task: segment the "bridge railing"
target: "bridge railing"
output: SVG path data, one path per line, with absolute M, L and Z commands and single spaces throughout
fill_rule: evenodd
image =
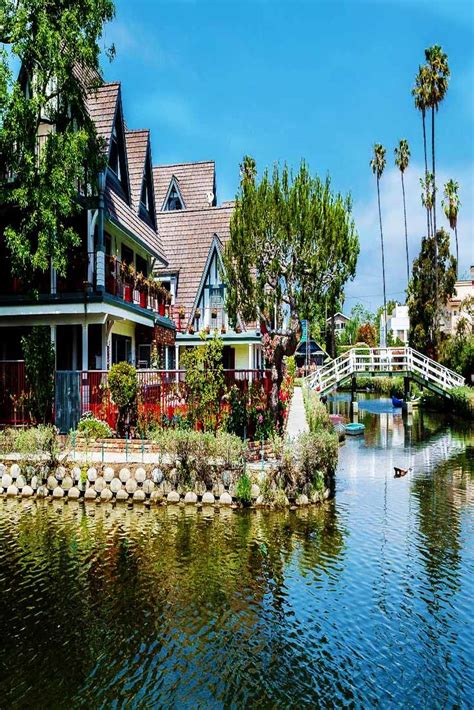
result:
M 409 347 L 401 347 L 387 348 L 353 348 L 308 376 L 303 381 L 304 385 L 323 390 L 327 390 L 335 386 L 349 376 L 360 373 L 381 374 L 393 373 L 397 374 L 410 373 L 415 373 L 445 391 L 464 384 L 464 380 L 460 375 Z

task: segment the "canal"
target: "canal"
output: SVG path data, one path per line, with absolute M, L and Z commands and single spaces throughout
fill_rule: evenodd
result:
M 474 703 L 474 441 L 470 428 L 418 411 L 409 422 L 385 400 L 361 399 L 359 419 L 366 426 L 365 436 L 350 438 L 341 449 L 336 498 L 319 508 L 281 512 L 182 509 L 170 507 L 156 510 L 0 499 L 0 695 L 2 707 L 174 707 L 178 708 L 261 707 L 472 707 Z M 403 479 L 393 479 L 393 465 L 414 469 Z M 331 406 L 340 410 L 348 405 L 343 398 Z

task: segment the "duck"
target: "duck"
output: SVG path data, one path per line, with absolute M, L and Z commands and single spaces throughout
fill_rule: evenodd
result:
M 412 471 L 412 468 L 405 469 L 398 467 L 394 467 L 394 478 L 399 478 L 404 476 L 411 471 Z

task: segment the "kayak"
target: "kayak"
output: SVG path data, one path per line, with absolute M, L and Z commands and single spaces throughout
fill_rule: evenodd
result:
M 392 403 L 393 407 L 398 408 L 399 408 L 403 407 L 404 401 L 392 396 Z
M 346 434 L 351 435 L 359 435 L 364 433 L 365 427 L 363 424 L 359 423 L 351 423 L 344 426 Z

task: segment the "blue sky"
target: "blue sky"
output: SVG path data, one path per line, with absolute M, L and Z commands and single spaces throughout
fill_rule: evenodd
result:
M 107 28 L 105 42 L 116 44 L 117 56 L 112 64 L 103 63 L 107 80 L 121 80 L 127 124 L 133 128 L 151 128 L 155 164 L 210 159 L 216 160 L 218 201 L 233 199 L 239 183 L 239 162 L 245 153 L 253 155 L 260 170 L 278 160 L 297 166 L 303 157 L 320 176 L 330 173 L 335 189 L 353 194 L 356 224 L 360 233 L 361 252 L 356 280 L 347 286 L 346 311 L 359 300 L 371 308 L 382 302 L 382 288 L 375 181 L 368 166 L 374 141 L 386 145 L 388 162 L 381 189 L 387 245 L 387 292 L 402 300 L 406 281 L 400 178 L 393 166 L 393 149 L 401 136 L 409 140 L 413 160 L 406 177 L 410 255 L 418 251 L 424 222 L 418 179 L 423 159 L 421 121 L 412 103 L 411 88 L 425 47 L 438 42 L 448 54 L 452 75 L 447 98 L 437 117 L 437 168 L 441 181 L 452 177 L 460 183 L 462 205 L 459 226 L 462 272 L 474 261 L 473 245 L 474 221 L 474 2 L 424 0 L 324 2 L 225 0 L 210 2 L 203 0 L 117 0 L 117 19 Z

